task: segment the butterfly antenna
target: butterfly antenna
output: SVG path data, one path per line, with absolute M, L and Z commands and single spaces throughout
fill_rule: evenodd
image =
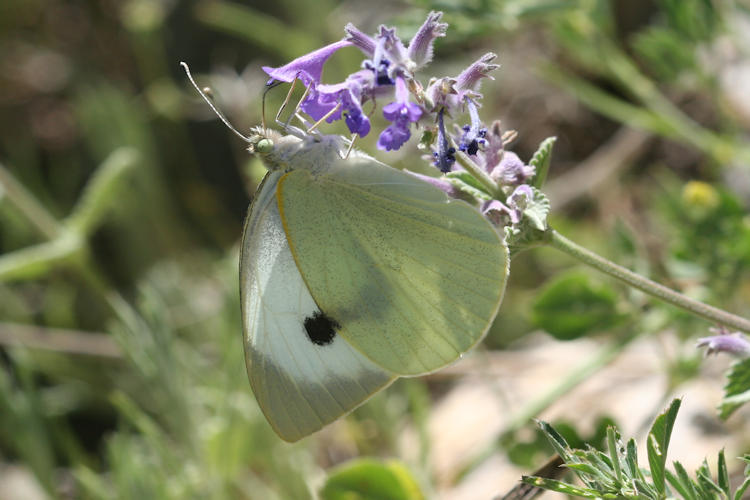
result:
M 180 62 L 180 63 L 187 75 L 191 83 L 197 91 L 215 113 L 227 127 L 246 142 L 251 143 L 250 139 L 238 131 L 215 105 L 212 99 L 207 94 L 207 93 L 198 86 L 192 76 L 188 65 L 184 62 Z

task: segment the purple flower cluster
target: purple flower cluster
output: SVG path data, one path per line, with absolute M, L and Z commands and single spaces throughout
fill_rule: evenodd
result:
M 493 52 L 483 55 L 455 77 L 432 78 L 425 87 L 415 76 L 433 59 L 435 39 L 445 36 L 447 24 L 441 22 L 442 13 L 432 11 L 407 46 L 398 37 L 395 29 L 381 25 L 374 37 L 367 35 L 351 24 L 346 25 L 344 39 L 312 52 L 278 68 L 263 67 L 270 77 L 269 84 L 275 81 L 291 82 L 299 78 L 309 90 L 299 107 L 314 120 L 332 122 L 343 118 L 352 135 L 366 136 L 371 130 L 370 118 L 363 110 L 363 104 L 380 98 L 391 99 L 382 109 L 383 117 L 390 123 L 380 133 L 377 143 L 379 149 L 387 151 L 398 150 L 411 138 L 413 126 L 427 130 L 423 144 L 433 150 L 429 160 L 443 173 L 459 170 L 457 154 L 466 155 L 508 194 L 504 204 L 496 200 L 484 205 L 484 211 L 494 219 L 505 218 L 504 223 L 516 223 L 520 220 L 525 203 L 532 199 L 532 190 L 524 183 L 534 175 L 534 168 L 523 163 L 515 154 L 503 149 L 514 136 L 512 132 L 502 133 L 498 121 L 488 128 L 481 121 L 479 111 L 482 95 L 479 91 L 482 80 L 498 67 Z M 360 69 L 338 84 L 321 83 L 323 64 L 338 50 L 349 46 L 358 48 L 365 56 Z M 429 181 L 455 196 L 457 191 L 447 178 Z M 469 124 L 454 123 L 455 130 L 446 128 L 445 122 L 469 114 Z

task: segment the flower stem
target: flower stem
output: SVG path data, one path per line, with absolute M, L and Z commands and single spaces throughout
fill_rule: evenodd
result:
M 566 238 L 553 229 L 548 229 L 546 235 L 548 244 L 590 266 L 654 297 L 710 321 L 745 332 L 750 334 L 750 320 L 695 300 L 618 265 L 598 255 Z
M 458 163 L 472 175 L 476 179 L 485 186 L 490 194 L 495 198 L 500 200 L 504 200 L 504 195 L 501 189 L 495 181 L 480 167 L 464 153 L 458 150 L 455 155 Z

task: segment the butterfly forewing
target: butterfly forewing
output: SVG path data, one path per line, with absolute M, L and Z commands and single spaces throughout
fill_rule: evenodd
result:
M 337 160 L 321 172 L 297 170 L 285 174 L 279 182 L 277 193 L 282 220 L 293 256 L 310 293 L 320 310 L 343 326 L 340 332 L 356 349 L 385 370 L 402 375 L 414 375 L 433 371 L 453 361 L 482 338 L 495 317 L 504 291 L 508 267 L 507 249 L 494 228 L 473 208 L 464 202 L 451 200 L 439 189 L 366 156 L 356 153 L 345 161 Z
M 358 406 L 370 396 L 390 383 L 395 376 L 375 364 L 351 346 L 338 332 L 343 327 L 324 314 L 310 295 L 290 252 L 280 218 L 275 193 L 280 174 L 275 172 L 268 175 L 259 189 L 246 222 L 240 261 L 241 298 L 248 374 L 259 405 L 276 432 L 287 441 L 295 441 L 317 430 Z

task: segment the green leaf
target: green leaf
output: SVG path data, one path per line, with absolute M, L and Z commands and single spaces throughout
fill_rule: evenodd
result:
M 750 477 L 746 477 L 742 484 L 738 488 L 735 492 L 733 499 L 734 500 L 742 500 L 744 493 L 750 486 Z
M 492 199 L 492 195 L 486 191 L 485 187 L 472 175 L 466 171 L 456 171 L 445 174 L 445 178 L 455 187 L 462 192 L 467 194 L 473 198 L 485 201 Z
M 535 188 L 541 188 L 545 181 L 548 173 L 551 162 L 551 156 L 552 150 L 557 138 L 553 136 L 547 138 L 541 142 L 537 150 L 532 157 L 528 165 L 534 166 L 536 173 L 530 184 Z
M 696 499 L 700 497 L 698 492 L 697 485 L 689 476 L 687 472 L 680 462 L 675 461 L 673 465 L 677 474 L 677 478 L 683 489 L 687 492 L 686 499 Z
M 599 493 L 591 489 L 578 487 L 558 480 L 533 476 L 523 476 L 521 480 L 525 483 L 536 487 L 569 495 L 587 498 L 598 498 L 600 497 Z
M 727 383 L 724 388 L 724 398 L 719 408 L 721 418 L 726 419 L 738 408 L 750 400 L 750 358 L 733 363 L 727 375 Z
M 725 493 L 723 491 L 711 476 L 710 470 L 708 464 L 705 459 L 697 472 L 698 484 L 702 491 L 702 495 L 706 497 L 713 498 L 717 494 L 721 495 Z
M 674 399 L 667 410 L 658 416 L 654 422 L 648 435 L 647 452 L 653 483 L 659 493 L 664 495 L 665 491 L 665 468 L 667 452 L 673 426 L 681 403 L 681 399 Z
M 690 488 L 686 487 L 675 474 L 668 470 L 665 470 L 665 475 L 666 479 L 671 486 L 685 499 L 689 499 L 693 498 Z
M 718 484 L 722 490 L 728 499 L 731 495 L 731 489 L 728 471 L 725 457 L 724 448 L 718 453 Z
M 605 330 L 616 325 L 623 317 L 616 311 L 616 293 L 607 285 L 595 285 L 585 273 L 573 271 L 557 277 L 538 294 L 532 307 L 532 322 L 559 340 L 570 340 L 578 338 L 598 330 Z
M 538 231 L 545 231 L 547 228 L 547 217 L 550 211 L 550 203 L 547 197 L 542 192 L 535 188 L 532 188 L 533 195 L 532 199 L 527 200 L 527 204 L 523 212 L 523 216 L 521 224 L 527 224 L 532 228 Z
M 620 464 L 620 457 L 619 448 L 622 446 L 620 442 L 620 437 L 615 427 L 609 426 L 607 429 L 607 445 L 610 460 L 612 463 L 613 470 L 618 482 L 624 483 L 624 479 Z
M 554 429 L 549 423 L 542 421 L 538 421 L 538 425 L 560 457 L 562 458 L 565 463 L 570 462 L 571 454 L 570 448 L 565 438 Z
M 361 459 L 349 462 L 337 468 L 330 473 L 320 493 L 320 499 L 325 500 L 423 500 L 424 496 L 412 475 L 404 465 L 396 461 L 381 462 L 371 459 Z

